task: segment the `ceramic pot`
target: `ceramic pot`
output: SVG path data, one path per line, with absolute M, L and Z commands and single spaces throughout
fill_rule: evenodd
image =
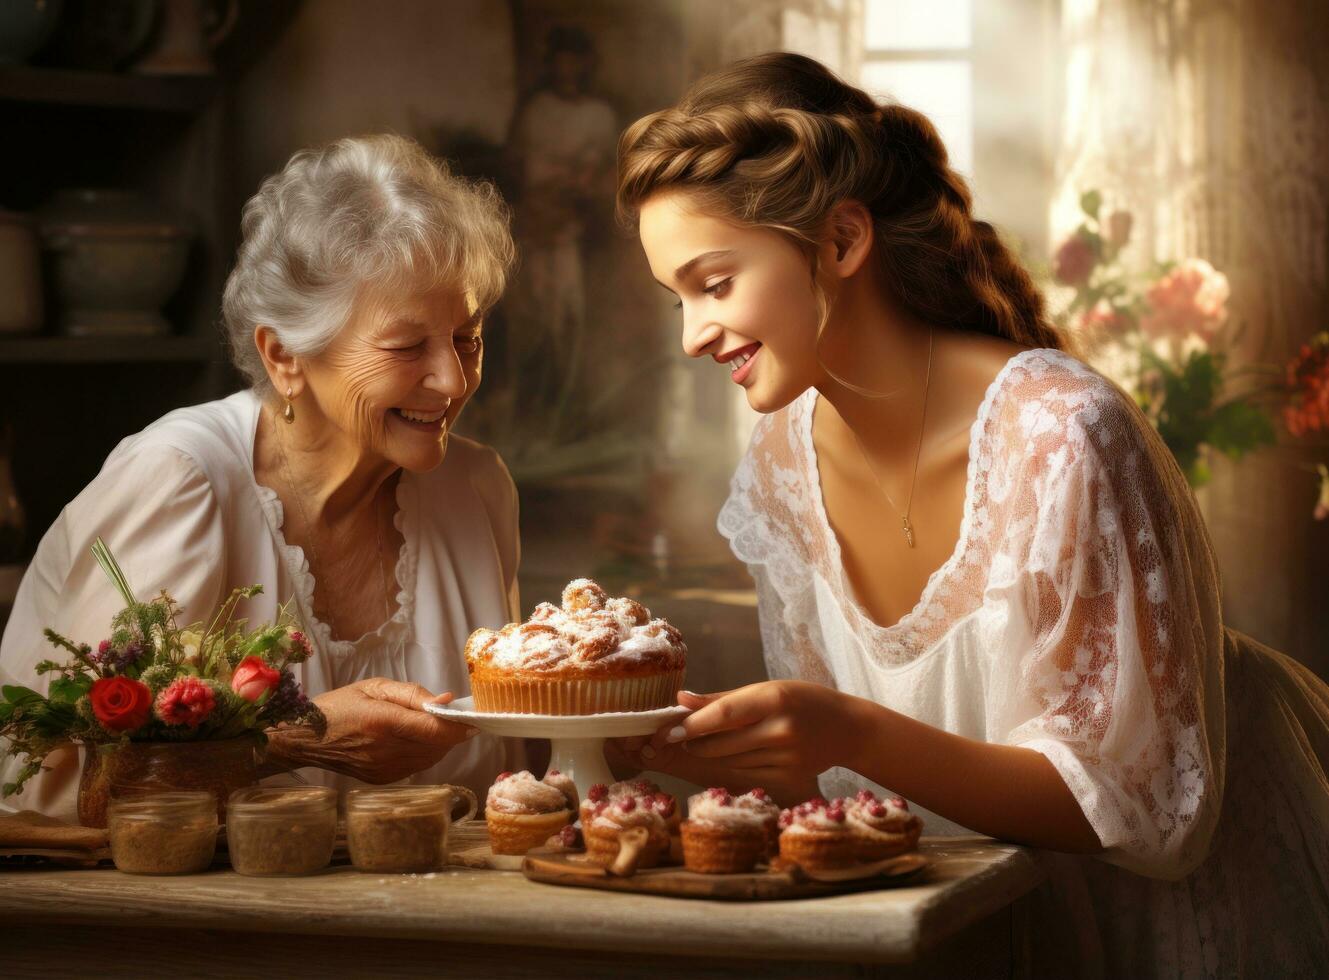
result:
M 218 3 L 210 3 L 206 0 L 164 0 L 163 15 L 153 44 L 148 53 L 132 68 L 136 73 L 159 75 L 209 75 L 215 71 L 210 52 L 232 31 L 238 14 L 238 0 L 222 0 Z
M 37 332 L 42 328 L 44 314 L 40 269 L 40 249 L 34 221 L 29 217 L 19 213 L 0 210 L 0 334 L 17 334 Z
M 159 312 L 179 286 L 185 270 L 191 234 L 184 224 L 169 217 L 162 209 L 131 192 L 86 189 L 59 192 L 41 215 L 42 244 L 48 255 L 60 332 L 76 336 L 139 336 L 169 333 L 169 325 Z
M 43 47 L 59 19 L 63 0 L 8 0 L 0 5 L 0 64 L 20 64 L 25 62 Z
M 106 807 L 112 797 L 148 790 L 210 790 L 218 801 L 218 818 L 224 820 L 226 801 L 233 791 L 256 783 L 259 758 L 258 741 L 250 735 L 238 738 L 184 742 L 132 742 L 102 746 L 85 745 L 77 801 L 79 822 L 84 826 L 107 827 Z

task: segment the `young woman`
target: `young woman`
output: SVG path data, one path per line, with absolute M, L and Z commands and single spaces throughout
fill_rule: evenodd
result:
M 814 794 L 889 787 L 926 809 L 933 834 L 958 826 L 1054 851 L 1055 910 L 1074 910 L 1064 929 L 1037 930 L 1066 954 L 1059 972 L 1104 965 L 1110 975 L 1323 974 L 1329 969 L 1329 784 L 1329 687 L 1299 665 L 1222 626 L 1214 556 L 1194 500 L 1170 455 L 1128 396 L 1068 354 L 1032 282 L 989 225 L 971 217 L 970 195 L 929 121 L 901 105 L 879 105 L 807 58 L 778 53 L 744 61 L 698 83 L 677 106 L 641 119 L 621 137 L 619 205 L 636 222 L 654 276 L 679 299 L 685 352 L 722 363 L 762 418 L 720 517 L 720 528 L 756 579 L 769 681 L 722 694 L 679 696 L 695 712 L 645 745 L 626 745 L 644 767 L 738 790 L 762 783 L 787 805 Z

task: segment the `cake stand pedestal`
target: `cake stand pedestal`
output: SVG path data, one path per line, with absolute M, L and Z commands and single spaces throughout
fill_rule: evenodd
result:
M 485 713 L 475 711 L 473 697 L 465 697 L 446 704 L 425 704 L 425 710 L 447 720 L 472 726 L 484 732 L 502 736 L 548 738 L 551 743 L 550 769 L 557 769 L 572 779 L 582 798 L 595 783 L 610 784 L 615 781 L 604 755 L 604 741 L 609 738 L 650 735 L 669 721 L 680 719 L 689 713 L 690 709 L 678 705 L 649 711 L 600 713 L 591 715 L 563 716 L 511 713 Z

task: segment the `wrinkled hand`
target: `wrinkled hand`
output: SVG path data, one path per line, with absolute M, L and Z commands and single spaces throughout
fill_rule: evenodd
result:
M 722 785 L 737 793 L 761 785 L 778 801 L 789 806 L 817 793 L 817 775 L 835 765 L 850 765 L 858 736 L 855 699 L 822 685 L 796 681 L 767 681 L 730 691 L 707 695 L 679 692 L 679 703 L 694 710 L 684 720 L 665 726 L 649 739 L 622 739 L 618 745 L 640 766 L 674 775 L 700 785 Z
M 328 692 L 313 699 L 327 719 L 327 731 L 321 738 L 305 727 L 282 728 L 270 733 L 269 760 L 283 768 L 314 766 L 338 772 L 374 784 L 391 783 L 433 766 L 454 746 L 476 734 L 477 729 L 428 714 L 422 709 L 425 702 L 448 703 L 452 698 L 451 692 L 436 696 L 418 684 L 373 677 Z

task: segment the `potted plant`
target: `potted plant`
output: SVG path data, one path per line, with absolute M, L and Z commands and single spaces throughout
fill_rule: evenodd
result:
M 275 622 L 251 629 L 233 617 L 238 602 L 263 591 L 258 584 L 234 590 L 209 621 L 181 627 L 175 619 L 180 608 L 165 590 L 149 602 L 138 601 L 111 553 L 99 538 L 92 552 L 125 601 L 125 608 L 114 616 L 109 635 L 94 648 L 47 629 L 44 635 L 68 659 L 40 661 L 36 672 L 51 677 L 47 694 L 9 684 L 0 689 L 0 735 L 7 739 L 6 753 L 27 758 L 15 781 L 2 787 L 5 797 L 20 791 L 25 781 L 39 772 L 48 753 L 72 740 L 86 747 L 77 805 L 81 824 L 105 827 L 105 807 L 111 792 L 148 788 L 204 788 L 215 792 L 220 812 L 231 790 L 255 782 L 259 751 L 266 742 L 266 730 L 278 724 L 307 724 L 321 730 L 325 723 L 321 712 L 302 692 L 292 669 L 313 654 L 308 641 L 284 606 Z

